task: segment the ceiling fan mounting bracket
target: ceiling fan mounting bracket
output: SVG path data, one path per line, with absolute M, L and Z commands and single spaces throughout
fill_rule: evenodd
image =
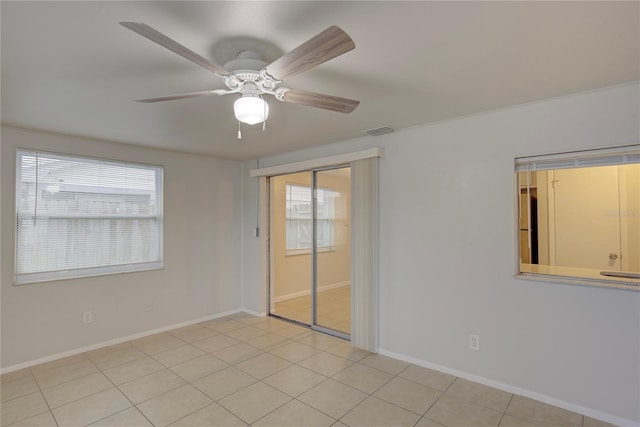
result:
M 284 95 L 292 89 L 285 87 L 280 87 L 275 91 L 274 95 L 276 99 L 282 102 L 285 102 L 284 97 Z
M 266 68 L 264 68 L 259 71 L 261 78 L 265 81 L 270 82 L 274 85 L 277 85 L 283 82 L 283 80 L 280 80 L 276 79 L 269 75 Z

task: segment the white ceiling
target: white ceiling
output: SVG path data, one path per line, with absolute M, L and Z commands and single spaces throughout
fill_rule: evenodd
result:
M 400 129 L 591 89 L 640 80 L 640 2 L 327 2 L 323 1 L 199 2 L 134 2 L 122 1 L 54 2 L 1 1 L 1 120 L 6 124 L 235 159 L 247 159 L 359 137 L 364 130 L 385 125 Z M 356 49 L 287 81 L 285 86 L 361 100 L 360 106 L 349 115 L 268 100 L 271 110 L 266 132 L 245 126 L 241 142 L 236 139 L 237 125 L 232 110 L 233 96 L 196 98 L 152 104 L 135 103 L 133 99 L 225 87 L 220 78 L 117 24 L 121 21 L 144 22 L 221 66 L 243 48 L 261 51 L 269 63 L 329 26 L 339 25 L 355 40 Z

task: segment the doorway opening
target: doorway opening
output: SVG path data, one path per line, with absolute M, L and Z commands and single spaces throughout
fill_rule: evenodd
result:
M 269 283 L 269 313 L 274 316 L 304 324 L 314 329 L 347 339 L 351 333 L 351 166 L 340 166 L 269 177 Z

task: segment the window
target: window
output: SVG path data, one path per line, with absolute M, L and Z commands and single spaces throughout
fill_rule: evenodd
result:
M 68 278 L 162 268 L 162 187 L 163 171 L 160 167 L 24 150 L 19 149 L 17 153 L 16 176 L 16 227 L 15 280 L 17 284 Z
M 311 187 L 286 183 L 286 246 L 287 254 L 306 253 L 310 252 L 313 240 L 313 216 L 312 205 L 313 201 Z M 334 235 L 334 203 L 332 191 L 328 189 L 317 188 L 317 207 L 316 214 L 318 250 L 325 251 L 333 249 Z
M 561 155 L 516 159 L 516 170 L 519 218 L 517 232 L 519 236 L 519 275 L 542 277 L 584 282 L 613 284 L 623 286 L 640 286 L 640 146 L 630 148 L 611 150 L 598 150 Z

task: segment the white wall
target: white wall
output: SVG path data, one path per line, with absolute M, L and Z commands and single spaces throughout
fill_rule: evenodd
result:
M 27 130 L 3 126 L 1 132 L 1 254 L 1 304 L 2 368 L 119 338 L 240 308 L 240 254 L 241 163 L 211 158 Z M 15 151 L 17 147 L 160 165 L 164 167 L 164 269 L 160 270 L 13 286 L 14 196 Z M 93 311 L 94 323 L 82 325 L 82 311 Z M 147 312 L 144 307 L 153 302 L 153 311 Z
M 518 156 L 639 143 L 640 85 L 632 84 L 570 96 L 412 129 L 383 136 L 362 138 L 259 160 L 261 167 L 383 146 L 387 156 L 380 161 L 380 346 L 383 350 L 536 393 L 557 402 L 622 419 L 640 421 L 640 292 L 514 279 L 516 238 L 514 226 L 514 157 Z M 259 240 L 245 233 L 243 243 L 244 280 L 243 289 L 245 307 L 262 312 L 255 303 L 261 300 Z M 247 177 L 255 163 L 244 163 L 244 187 L 255 197 L 255 180 Z M 468 334 L 480 334 L 481 351 L 468 350 Z M 255 201 L 245 203 L 244 226 L 255 216 Z

